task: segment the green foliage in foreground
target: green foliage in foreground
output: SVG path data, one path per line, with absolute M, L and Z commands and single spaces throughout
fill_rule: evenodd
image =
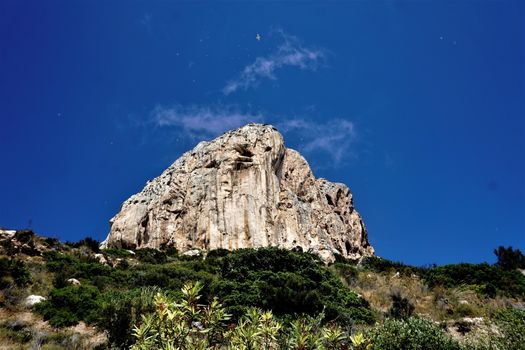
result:
M 174 301 L 159 293 L 155 297 L 155 311 L 142 317 L 140 324 L 136 325 L 133 330 L 133 335 L 137 342 L 130 349 L 135 350 L 141 350 L 160 349 L 164 350 L 179 349 L 183 350 L 228 349 L 250 350 L 261 349 L 333 350 L 344 349 L 369 350 L 373 347 L 362 334 L 357 334 L 351 337 L 341 328 L 335 324 L 322 326 L 322 315 L 316 318 L 306 317 L 295 320 L 286 327 L 273 316 L 272 312 L 265 312 L 256 308 L 248 309 L 246 314 L 241 317 L 238 324 L 227 325 L 231 315 L 227 314 L 226 310 L 215 298 L 208 306 L 200 304 L 200 292 L 202 288 L 200 284 L 186 284 L 182 289 L 182 297 Z
M 153 297 L 159 293 L 170 307 L 178 309 L 185 295 L 179 291 L 191 280 L 204 285 L 198 292 L 199 300 L 192 312 L 202 312 L 200 316 L 188 323 L 189 333 L 194 333 L 210 347 L 218 343 L 231 348 L 264 348 L 271 343 L 271 349 L 336 349 L 339 343 L 350 349 L 457 349 L 458 344 L 446 337 L 440 328 L 428 322 L 412 318 L 413 307 L 402 295 L 392 297 L 393 304 L 388 316 L 395 318 L 373 328 L 362 339 L 355 334 L 352 339 L 348 330 L 373 325 L 375 318 L 366 301 L 341 283 L 340 276 L 349 283 L 365 268 L 382 273 L 400 272 L 406 275 L 416 274 L 431 286 L 457 287 L 467 285 L 486 296 L 503 295 L 521 298 L 525 295 L 525 278 L 517 271 L 486 264 L 464 264 L 425 268 L 416 268 L 378 258 L 369 259 L 361 266 L 346 262 L 338 262 L 329 268 L 313 255 L 274 248 L 244 249 L 231 252 L 220 250 L 209 252 L 206 259 L 181 257 L 174 252 L 166 253 L 149 250 L 130 252 L 119 248 L 103 252 L 109 260 L 125 259 L 113 267 L 101 264 L 83 249 L 77 248 L 66 252 L 50 251 L 44 254 L 47 268 L 54 276 L 54 287 L 47 300 L 34 308 L 55 327 L 70 326 L 82 320 L 106 331 L 112 348 L 129 348 L 137 338 L 132 336 L 133 325 L 142 326 L 140 314 L 150 314 L 153 318 L 159 309 Z M 486 344 L 469 345 L 463 349 L 523 349 L 515 345 L 524 343 L 520 335 L 525 334 L 523 314 L 506 312 L 493 316 L 504 336 L 492 335 Z M 220 329 L 201 334 L 203 325 L 210 325 L 207 312 L 212 305 L 216 306 L 215 295 L 221 300 L 221 310 L 230 317 L 220 322 Z M 24 264 L 2 259 L 0 265 L 9 267 L 0 270 L 5 281 L 13 281 L 14 276 L 29 277 L 24 271 Z M 66 282 L 69 277 L 81 280 L 82 286 L 71 286 Z M 406 334 L 406 346 L 394 341 Z M 425 342 L 438 345 L 434 347 L 418 347 Z M 242 345 L 248 338 L 253 341 L 252 345 Z M 269 329 L 277 330 L 274 340 Z
M 81 280 L 83 284 L 96 286 L 100 292 L 108 292 L 114 289 L 127 290 L 150 286 L 156 286 L 166 290 L 179 290 L 187 281 L 200 281 L 207 287 L 202 291 L 203 301 L 208 302 L 215 296 L 220 297 L 235 320 L 251 307 L 256 307 L 271 310 L 278 316 L 291 316 L 304 314 L 315 315 L 324 310 L 328 321 L 336 318 L 341 322 L 373 323 L 375 319 L 366 301 L 344 286 L 339 279 L 313 255 L 288 251 L 274 248 L 255 249 L 244 249 L 225 254 L 211 254 L 206 260 L 176 261 L 163 264 L 151 264 L 143 263 L 122 268 L 112 268 L 90 259 L 56 252 L 45 253 L 48 269 L 55 274 L 55 287 L 62 288 L 67 287 L 66 279 L 75 278 Z M 139 251 L 137 253 L 137 258 L 152 261 L 164 260 L 165 256 L 156 254 L 149 250 Z
M 498 312 L 495 316 L 496 323 L 503 333 L 502 337 L 496 337 L 499 349 L 514 350 L 525 350 L 525 310 L 506 309 Z
M 418 350 L 422 349 L 429 350 L 461 350 L 460 344 L 446 336 L 441 329 L 429 321 L 413 317 L 406 320 L 402 320 L 390 319 L 385 321 L 385 323 L 373 329 L 370 336 L 374 345 L 374 349 L 381 350 Z
M 342 284 L 338 277 L 313 255 L 271 248 L 254 250 L 246 249 L 232 252 L 212 251 L 206 259 L 178 259 L 172 255 L 158 254 L 150 250 L 137 251 L 135 256 L 126 251 L 110 251 L 116 257 L 127 253 L 128 264 L 118 264 L 114 267 L 103 265 L 88 255 L 81 255 L 80 250 L 63 253 L 53 250 L 44 254 L 47 268 L 54 276 L 54 287 L 47 301 L 39 304 L 34 309 L 55 327 L 69 326 L 84 321 L 106 331 L 111 345 L 117 348 L 127 347 L 132 344 L 131 326 L 137 322 L 140 314 L 153 311 L 153 294 L 160 293 L 175 296 L 188 281 L 199 281 L 204 287 L 200 291 L 200 301 L 205 304 L 212 304 L 215 296 L 219 297 L 234 324 L 242 318 L 254 307 L 271 311 L 277 318 L 291 320 L 306 315 L 314 317 L 324 311 L 323 323 L 335 320 L 341 325 L 350 325 L 358 323 L 372 324 L 376 319 L 366 302 Z M 70 277 L 81 280 L 82 286 L 71 286 L 66 282 Z

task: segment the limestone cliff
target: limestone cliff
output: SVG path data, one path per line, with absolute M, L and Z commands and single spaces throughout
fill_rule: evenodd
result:
M 314 252 L 327 262 L 333 261 L 336 253 L 353 260 L 372 255 L 374 251 L 368 241 L 367 232 L 362 219 L 353 206 L 352 195 L 346 185 L 315 178 L 306 160 L 297 152 L 285 147 L 281 134 L 271 125 L 250 124 L 236 130 L 230 131 L 210 142 L 201 142 L 191 151 L 184 154 L 158 177 L 148 182 L 141 192 L 132 196 L 124 202 L 120 211 L 110 222 L 111 229 L 102 247 L 145 248 L 162 248 L 173 246 L 182 252 L 196 248 L 206 250 L 221 248 L 230 249 L 271 246 Z

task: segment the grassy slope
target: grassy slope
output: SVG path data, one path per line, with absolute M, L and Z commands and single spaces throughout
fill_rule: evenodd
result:
M 449 333 L 463 340 L 483 337 L 499 311 L 509 306 L 524 307 L 525 276 L 478 265 L 442 267 L 426 270 L 375 259 L 359 267 L 343 261 L 327 267 L 310 255 L 273 250 L 233 252 L 215 251 L 207 259 L 180 257 L 174 251 L 167 254 L 146 250 L 133 253 L 121 250 L 104 251 L 104 264 L 93 257 L 97 242 L 85 241 L 81 244 L 67 245 L 35 236 L 20 237 L 23 242 L 3 243 L 0 252 L 0 258 L 17 259 L 24 262 L 30 277 L 29 281 L 18 283 L 15 276 L 3 271 L 0 299 L 0 348 L 27 349 L 36 342 L 41 342 L 46 349 L 92 348 L 103 340 L 101 333 L 86 325 L 55 329 L 22 304 L 26 295 L 35 294 L 55 298 L 69 298 L 71 294 L 78 296 L 85 292 L 97 303 L 86 304 L 83 315 L 60 315 L 59 321 L 86 321 L 102 325 L 96 318 L 105 301 L 104 296 L 111 295 L 122 300 L 132 295 L 134 289 L 156 285 L 176 293 L 187 280 L 201 280 L 206 284 L 205 299 L 218 295 L 233 313 L 242 313 L 244 306 L 252 305 L 272 310 L 282 318 L 293 318 L 294 312 L 315 314 L 321 311 L 323 305 L 328 307 L 327 318 L 335 318 L 341 323 L 349 313 L 354 328 L 368 328 L 373 319 L 383 323 L 392 308 L 392 295 L 397 293 L 415 307 L 415 314 L 442 324 Z M 82 283 L 81 287 L 69 286 L 67 278 L 76 278 Z M 57 310 L 54 306 L 40 312 L 50 318 Z M 82 301 L 75 300 L 74 312 L 78 313 Z M 21 274 L 16 268 L 12 274 Z M 61 310 L 68 310 L 67 304 Z

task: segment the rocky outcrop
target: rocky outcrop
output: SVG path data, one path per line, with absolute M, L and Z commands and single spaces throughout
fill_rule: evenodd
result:
M 111 230 L 101 247 L 143 248 L 147 247 L 160 249 L 172 246 L 183 252 L 194 249 L 210 250 L 218 248 L 233 249 L 272 246 L 314 252 L 328 262 L 333 261 L 336 253 L 353 260 L 372 255 L 374 251 L 369 243 L 364 223 L 354 207 L 351 193 L 347 186 L 314 177 L 306 160 L 297 152 L 285 147 L 281 134 L 271 125 L 251 124 L 227 133 L 210 142 L 201 142 L 191 151 L 186 153 L 155 179 L 148 182 L 142 191 L 124 202 L 120 211 L 110 222 Z
M 33 307 L 36 304 L 45 301 L 46 299 L 45 297 L 37 295 L 29 295 L 25 300 L 25 305 L 29 307 Z

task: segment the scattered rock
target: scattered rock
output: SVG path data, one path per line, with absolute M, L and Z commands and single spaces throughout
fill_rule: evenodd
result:
M 25 305 L 29 307 L 31 307 L 38 303 L 39 303 L 46 300 L 46 298 L 42 296 L 36 295 L 29 295 L 25 300 Z
M 326 262 L 334 262 L 336 253 L 354 261 L 374 254 L 363 220 L 355 209 L 351 192 L 346 185 L 315 178 L 306 160 L 296 151 L 286 148 L 281 134 L 271 125 L 251 124 L 231 131 L 210 142 L 201 142 L 192 150 L 183 155 L 158 177 L 148 182 L 141 192 L 132 196 L 122 204 L 121 210 L 110 222 L 110 231 L 101 248 L 118 247 L 128 249 L 174 247 L 179 251 L 194 249 L 208 250 L 222 248 L 226 249 L 251 248 L 274 246 L 289 249 L 300 247 L 305 251 L 316 253 Z
M 0 229 L 0 239 L 12 239 L 15 235 L 16 234 L 16 230 L 12 230 Z
M 106 264 L 107 266 L 108 262 L 104 255 L 100 253 L 98 253 L 94 255 L 95 259 L 97 259 L 100 263 L 105 264 Z
M 69 283 L 69 284 L 78 286 L 81 285 L 81 282 L 78 280 L 74 278 L 71 278 L 66 281 Z
M 184 256 L 193 257 L 200 256 L 200 250 L 196 249 L 192 249 L 194 250 L 189 250 L 181 254 Z
M 484 322 L 484 318 L 482 317 L 465 317 L 460 320 L 467 323 L 476 324 L 482 324 Z

